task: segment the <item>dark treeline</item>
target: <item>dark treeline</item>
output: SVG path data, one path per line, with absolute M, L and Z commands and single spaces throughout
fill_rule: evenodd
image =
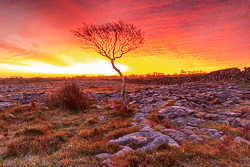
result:
M 143 78 L 139 77 L 135 78 L 129 77 L 126 81 L 127 83 L 142 84 L 162 84 L 166 85 L 177 84 L 181 84 L 187 82 L 203 81 L 204 82 L 216 82 L 220 81 L 231 82 L 240 84 L 241 83 L 250 83 L 250 67 L 245 67 L 243 71 L 237 68 L 231 68 L 215 71 L 208 73 L 192 74 L 182 75 L 156 76 Z
M 175 74 L 173 75 L 166 75 L 162 73 L 160 73 L 154 72 L 151 76 L 150 74 L 144 75 L 134 75 L 134 74 L 126 76 L 126 81 L 127 83 L 136 84 L 162 84 L 166 85 L 177 84 L 181 84 L 187 82 L 193 82 L 197 81 L 210 82 L 223 81 L 237 83 L 250 83 L 250 67 L 245 67 L 243 71 L 237 68 L 231 68 L 220 70 L 215 71 L 208 73 L 193 73 L 185 74 L 181 73 L 180 75 Z M 7 78 L 0 78 L 0 84 L 26 83 L 41 82 L 46 82 L 74 80 L 104 80 L 121 82 L 121 81 L 120 77 L 116 76 L 93 76 L 89 77 L 82 75 L 84 76 L 64 77 L 46 77 L 48 78 L 41 77 L 37 77 L 25 78 L 18 76 L 14 76 Z

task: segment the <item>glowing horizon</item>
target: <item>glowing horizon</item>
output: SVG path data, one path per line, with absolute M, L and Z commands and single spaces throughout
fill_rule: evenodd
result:
M 125 22 L 130 23 L 144 31 L 146 43 L 139 48 L 126 54 L 121 58 L 115 61 L 116 66 L 126 75 L 131 74 L 144 74 L 156 72 L 168 74 L 179 73 L 182 69 L 186 71 L 202 70 L 208 72 L 227 68 L 236 67 L 242 69 L 250 66 L 250 28 L 249 9 L 250 1 L 246 0 L 241 0 L 237 1 L 232 0 L 222 1 L 217 0 L 167 1 L 140 1 L 124 0 L 118 1 L 112 0 L 108 1 L 94 0 L 90 2 L 77 0 L 70 1 L 66 0 L 52 1 L 45 0 L 41 1 L 23 0 L 18 1 L 10 0 L 7 2 L 0 1 L 0 19 L 1 23 L 0 30 L 0 77 L 17 76 L 33 76 L 92 75 L 118 75 L 111 65 L 110 61 L 92 50 L 83 49 L 77 39 L 68 31 L 82 25 L 82 22 L 91 23 L 104 23 L 121 19 Z

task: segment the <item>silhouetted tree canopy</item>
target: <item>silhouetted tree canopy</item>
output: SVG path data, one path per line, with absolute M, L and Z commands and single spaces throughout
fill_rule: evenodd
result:
M 132 50 L 137 48 L 144 43 L 144 34 L 141 30 L 136 28 L 131 24 L 124 23 L 121 19 L 117 22 L 110 22 L 103 24 L 92 24 L 88 25 L 83 22 L 83 26 L 71 31 L 74 35 L 78 37 L 83 44 L 92 47 L 98 53 L 105 57 L 110 58 L 112 66 L 119 74 L 123 82 L 122 95 L 124 107 L 124 111 L 129 111 L 125 94 L 125 79 L 123 75 L 119 69 L 115 67 L 114 60 L 117 58 L 121 58 L 125 54 Z
M 124 23 L 121 19 L 117 23 L 115 22 L 103 24 L 92 24 L 88 25 L 84 23 L 82 27 L 76 28 L 75 30 L 71 30 L 72 33 L 79 38 L 80 42 L 81 42 L 85 45 L 90 46 L 98 53 L 110 59 L 114 60 L 121 57 L 128 52 L 137 48 L 142 44 L 144 43 L 144 33 L 140 30 L 142 29 L 138 29 L 131 24 Z

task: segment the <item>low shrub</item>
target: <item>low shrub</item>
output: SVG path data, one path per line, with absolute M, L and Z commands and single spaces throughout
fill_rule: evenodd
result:
M 243 106 L 245 107 L 241 108 L 240 112 L 241 110 L 241 114 L 242 116 L 246 114 L 250 114 L 250 106 Z
M 134 109 L 130 107 L 129 108 L 129 109 L 126 113 L 124 110 L 123 100 L 114 100 L 113 102 L 114 104 L 113 113 L 115 116 L 119 116 L 128 117 L 133 116 Z
M 45 100 L 46 104 L 50 107 L 54 107 L 58 108 L 62 106 L 63 107 L 66 109 L 72 110 L 75 111 L 82 111 L 90 107 L 91 101 L 88 95 L 84 95 L 82 91 L 80 89 L 76 82 L 72 81 L 70 82 L 65 82 L 61 89 L 59 89 L 56 93 L 51 95 L 48 99 Z

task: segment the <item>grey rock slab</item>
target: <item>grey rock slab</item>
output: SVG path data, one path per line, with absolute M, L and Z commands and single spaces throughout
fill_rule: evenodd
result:
M 246 91 L 241 94 L 246 95 L 250 95 L 250 90 Z
M 133 116 L 136 118 L 145 117 L 145 118 L 149 116 L 149 114 L 147 113 L 137 113 Z
M 244 142 L 250 145 L 250 141 L 247 140 L 240 137 L 240 136 L 236 136 L 238 137 L 235 137 L 234 141 L 237 142 Z
M 131 136 L 130 139 L 132 144 L 134 144 L 136 146 L 140 146 L 141 147 L 147 145 L 147 141 L 148 141 L 146 137 L 136 136 Z
M 221 120 L 225 120 L 228 119 L 228 116 L 224 115 L 217 115 L 217 119 Z
M 199 142 L 203 142 L 204 141 L 203 138 L 202 138 L 198 135 L 195 134 L 188 136 L 187 141 L 192 141 Z
M 152 107 L 155 108 L 166 106 L 168 103 L 169 102 L 166 102 L 162 101 L 164 102 L 161 101 L 153 104 L 152 103 Z
M 244 124 L 244 126 L 250 129 L 250 121 L 248 120 L 246 120 Z
M 103 160 L 100 164 L 100 166 L 104 166 L 113 167 L 113 165 L 111 165 L 112 163 L 111 159 L 105 159 L 107 160 Z
M 229 121 L 225 120 L 217 120 L 219 121 L 215 121 L 218 122 L 220 124 L 230 125 Z
M 145 123 L 147 122 L 147 119 L 143 117 L 141 117 L 140 116 L 139 121 Z
M 250 128 L 250 121 L 249 120 L 245 120 L 240 118 L 236 118 L 232 123 L 231 126 L 234 127 L 246 127 Z
M 111 158 L 115 155 L 112 154 L 106 153 L 102 153 L 94 156 L 99 159 L 106 159 Z
M 127 146 L 122 146 L 123 149 L 114 154 L 114 156 L 116 156 L 127 153 L 132 152 L 133 152 L 135 151 L 131 148 Z
M 153 110 L 153 107 L 151 106 L 147 106 L 142 108 L 139 110 L 142 112 L 148 112 Z
M 171 138 L 169 136 L 165 135 L 162 134 L 161 136 L 157 137 L 151 142 L 146 146 L 142 147 L 136 150 L 140 151 L 145 152 L 146 150 L 153 149 L 157 147 L 161 144 L 163 143 L 167 143 L 168 145 L 173 146 L 180 147 L 178 143 Z
M 15 117 L 13 114 L 9 113 L 8 116 L 12 118 L 16 118 Z
M 142 132 L 146 132 L 153 131 L 152 126 L 148 124 L 144 124 L 143 126 L 142 124 L 140 131 Z
M 175 105 L 180 106 L 185 106 L 189 103 L 188 102 L 186 99 L 182 99 L 177 101 L 176 100 Z
M 96 108 L 99 109 L 105 109 L 103 107 L 96 105 Z
M 181 117 L 171 120 L 171 122 L 173 125 L 180 126 L 186 125 L 187 126 L 195 126 L 195 127 L 205 122 L 204 120 L 200 118 L 188 117 Z
M 204 133 L 212 138 L 218 138 L 222 137 L 222 135 L 223 133 L 215 129 L 211 129 L 201 128 L 201 131 L 206 132 Z
M 105 120 L 104 116 L 99 116 L 97 119 L 100 121 L 104 121 Z
M 133 122 L 131 123 L 132 127 L 136 126 L 140 123 L 136 122 Z
M 146 137 L 149 142 L 147 145 L 147 146 L 142 147 L 138 150 L 143 151 L 145 151 L 149 149 L 155 148 L 160 144 L 164 142 L 172 146 L 179 146 L 177 142 L 175 141 L 170 137 L 161 133 L 162 132 L 154 131 L 150 126 L 146 125 L 138 132 L 134 133 L 133 133 L 120 137 L 117 139 L 113 140 L 109 140 L 109 143 L 116 143 L 120 145 L 126 145 L 130 143 L 131 141 L 131 136 L 133 139 L 134 135 L 136 137 Z
M 185 129 L 187 129 L 191 130 L 195 133 L 199 133 L 200 132 L 199 128 L 190 126 L 186 126 Z
M 218 114 L 222 115 L 231 116 L 240 116 L 237 114 L 241 114 L 239 113 L 234 113 L 230 111 L 222 110 L 218 110 L 218 112 L 217 110 Z
M 158 115 L 159 119 L 163 119 L 169 115 L 169 113 L 174 113 L 180 117 L 180 116 L 184 116 L 190 109 L 185 107 L 177 106 L 170 106 L 172 107 L 168 107 L 164 109 L 162 109 L 158 111 Z
M 174 129 L 169 129 L 165 128 L 167 129 L 162 130 L 162 134 L 163 133 L 169 136 L 173 139 L 178 142 L 180 142 L 184 140 L 186 139 L 184 138 L 188 137 L 183 133 Z
M 0 108 L 8 107 L 12 106 L 11 102 L 0 102 Z
M 120 145 L 124 145 L 124 146 L 130 143 L 130 137 L 133 136 L 144 136 L 142 137 L 147 136 L 144 134 L 148 132 L 134 132 L 136 133 L 132 133 L 118 138 L 113 140 L 109 140 L 109 143 L 116 143 Z
M 213 120 L 219 119 L 218 118 L 218 114 L 206 114 L 204 118 L 206 119 Z
M 190 141 L 203 142 L 204 140 L 193 132 L 193 131 L 188 129 L 184 129 L 179 131 L 183 133 L 187 136 L 186 137 L 187 141 Z

